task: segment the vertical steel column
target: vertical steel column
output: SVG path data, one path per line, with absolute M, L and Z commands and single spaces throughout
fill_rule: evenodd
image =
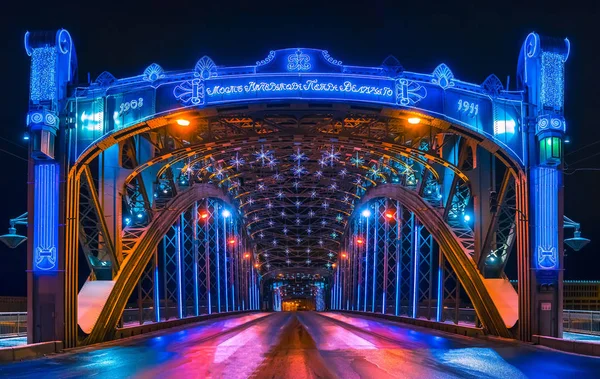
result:
M 389 205 L 386 197 L 384 205 L 383 226 L 384 231 L 383 235 L 383 256 L 384 254 L 383 263 L 383 271 L 382 294 L 382 308 L 381 313 L 384 314 L 386 313 L 386 299 L 388 292 L 388 285 L 389 263 L 389 255 L 388 257 L 389 249 L 389 222 L 385 213 L 386 213 Z
M 365 248 L 364 256 L 365 256 L 364 270 L 365 274 L 364 291 L 364 298 L 363 311 L 366 312 L 367 310 L 367 304 L 368 282 L 368 273 L 369 269 L 368 260 L 369 233 L 369 220 L 367 216 L 366 219 L 366 237 L 364 242 Z
M 192 250 L 193 254 L 193 277 L 194 299 L 194 310 L 195 316 L 199 316 L 200 313 L 199 308 L 199 304 L 200 300 L 199 295 L 200 288 L 199 279 L 199 249 L 198 216 L 198 203 L 196 200 L 192 208 L 192 218 L 193 216 L 192 228 L 193 236 L 192 234 L 193 246 Z
M 404 209 L 402 209 L 400 213 L 402 218 L 401 233 L 401 241 L 400 284 L 400 314 L 406 315 L 410 317 L 412 314 L 412 298 L 413 268 L 413 255 L 414 217 L 412 213 Z
M 184 211 L 181 215 L 180 231 L 181 253 L 181 286 L 182 300 L 181 304 L 182 314 L 185 317 L 195 314 L 196 292 L 196 286 L 197 280 L 196 269 L 197 265 L 195 264 L 196 256 L 196 240 L 195 236 L 197 220 L 195 214 L 197 210 L 195 203 Z
M 212 201 L 205 199 L 204 203 L 206 208 L 207 216 L 205 222 L 204 231 L 204 250 L 205 264 L 206 288 L 207 314 L 212 314 L 211 291 L 211 278 L 212 274 L 211 269 L 211 260 L 210 233 L 211 229 L 210 225 L 214 222 L 215 216 L 214 207 L 212 213 L 210 206 Z
M 177 243 L 176 241 L 177 248 L 177 252 L 176 256 L 177 262 L 177 288 L 178 310 L 179 318 L 183 318 L 183 292 L 182 283 L 183 271 L 182 267 L 183 263 L 182 253 L 183 247 L 183 233 L 185 222 L 185 212 L 180 215 L 180 223 L 177 229 L 176 233 Z
M 215 207 L 215 215 L 214 219 L 215 227 L 215 237 L 216 247 L 215 251 L 216 273 L 216 277 L 217 283 L 216 281 L 217 295 L 217 313 L 221 313 L 221 291 L 220 268 L 220 257 L 219 259 L 220 252 L 218 218 L 220 206 L 216 202 Z
M 375 200 L 373 210 L 374 210 L 373 215 L 374 219 L 373 224 L 373 259 L 372 282 L 372 297 L 371 312 L 375 313 L 376 298 L 377 276 L 377 268 L 378 262 L 377 258 L 378 244 L 378 234 L 379 212 L 379 208 L 377 200 Z
M 158 252 L 158 248 L 155 248 L 153 256 L 154 274 L 154 300 L 155 318 L 155 322 L 161 322 L 160 309 L 160 302 L 159 279 L 159 269 Z
M 401 261 L 402 243 L 401 239 L 402 221 L 402 209 L 399 201 L 396 201 L 396 212 L 395 216 L 396 228 L 395 250 L 396 260 L 396 269 L 395 292 L 395 315 L 398 316 L 400 311 L 400 299 L 399 295 L 401 286 Z
M 413 276 L 412 290 L 411 294 L 412 298 L 412 311 L 411 318 L 417 318 L 418 312 L 419 285 L 419 247 L 420 223 L 414 218 L 414 214 L 411 214 L 411 216 L 414 220 L 413 235 L 412 241 L 413 253 L 413 264 L 412 268 Z
M 438 256 L 438 273 L 437 296 L 436 319 L 437 322 L 443 322 L 444 291 L 444 267 L 445 261 L 443 252 L 438 248 L 439 253 Z
M 433 248 L 431 235 L 424 226 L 419 223 L 417 244 L 418 248 L 418 265 L 415 266 L 418 274 L 418 278 L 416 282 L 417 288 L 415 292 L 417 295 L 417 303 L 419 306 L 419 310 L 417 313 L 417 317 L 423 316 L 431 320 L 431 304 L 433 279 L 432 275 L 433 271 Z M 427 309 L 423 315 L 420 309 L 422 304 L 427 304 Z
M 165 320 L 168 320 L 172 317 L 169 304 L 178 304 L 179 298 L 179 262 L 178 258 L 180 246 L 179 239 L 179 226 L 180 218 L 171 227 L 163 239 L 163 281 L 164 291 L 165 313 Z
M 223 272 L 224 283 L 225 303 L 225 312 L 229 312 L 228 295 L 228 268 L 227 261 L 228 261 L 227 257 L 228 253 L 227 238 L 227 230 L 228 218 L 224 216 L 223 227 L 223 239 L 224 243 L 223 247 L 223 265 L 224 263 Z

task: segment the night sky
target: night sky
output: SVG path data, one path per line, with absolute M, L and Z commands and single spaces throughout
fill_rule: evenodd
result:
M 582 225 L 583 236 L 593 239 L 581 252 L 567 252 L 565 267 L 566 279 L 600 279 L 600 219 L 600 202 L 597 198 L 600 181 L 600 128 L 598 121 L 600 77 L 598 73 L 600 65 L 600 14 L 598 5 L 579 7 L 573 2 L 544 1 L 525 7 L 504 2 L 501 6 L 489 7 L 464 1 L 441 6 L 419 2 L 420 6 L 408 5 L 404 2 L 351 2 L 287 0 L 274 3 L 219 1 L 147 1 L 143 3 L 80 1 L 74 4 L 60 1 L 16 1 L 3 8 L 0 17 L 3 43 L 1 92 L 0 161 L 3 172 L 0 187 L 3 201 L 0 207 L 0 233 L 5 234 L 9 219 L 26 211 L 26 162 L 5 152 L 24 158 L 28 155 L 21 138 L 25 130 L 29 79 L 29 60 L 23 48 L 23 36 L 26 30 L 53 30 L 67 28 L 74 40 L 78 57 L 80 83 L 86 83 L 88 71 L 93 81 L 102 71 L 110 71 L 116 78 L 137 75 L 154 61 L 167 70 L 191 69 L 200 57 L 207 54 L 219 65 L 246 65 L 264 58 L 270 50 L 289 47 L 310 47 L 327 49 L 331 55 L 347 64 L 377 66 L 391 53 L 398 58 L 406 70 L 429 73 L 442 61 L 451 68 L 456 78 L 480 84 L 492 72 L 504 82 L 511 76 L 511 89 L 515 89 L 515 75 L 519 50 L 527 34 L 533 30 L 544 35 L 570 38 L 572 49 L 566 68 L 565 113 L 571 144 L 566 147 L 565 158 L 567 165 L 565 214 Z M 0 243 L 0 295 L 26 295 L 25 271 L 26 267 L 25 245 L 12 251 Z M 572 171 L 593 168 L 598 171 Z

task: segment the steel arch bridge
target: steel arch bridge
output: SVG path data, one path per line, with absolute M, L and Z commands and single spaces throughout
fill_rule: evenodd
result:
M 112 339 L 119 327 L 209 314 L 262 309 L 282 310 L 289 300 L 305 299 L 316 308 L 374 312 L 457 323 L 465 303 L 474 309 L 475 322 L 492 335 L 529 340 L 533 334 L 562 335 L 562 143 L 564 135 L 564 66 L 569 54 L 569 41 L 528 34 L 518 58 L 517 90 L 510 90 L 493 74 L 478 85 L 460 81 L 444 63 L 427 73 L 408 72 L 392 55 L 375 68 L 343 64 L 325 50 L 298 48 L 276 50 L 251 65 L 223 68 L 204 55 L 192 70 L 168 71 L 153 63 L 137 76 L 120 79 L 105 71 L 92 82 L 78 85 L 76 52 L 70 34 L 64 29 L 55 33 L 35 32 L 25 34 L 25 50 L 31 58 L 30 98 L 27 122 L 30 144 L 28 274 L 30 342 L 60 339 L 69 347 Z M 516 290 L 509 282 L 504 268 L 512 255 L 518 272 Z

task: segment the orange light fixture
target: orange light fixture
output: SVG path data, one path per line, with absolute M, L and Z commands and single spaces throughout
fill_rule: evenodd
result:
M 420 123 L 421 119 L 417 117 L 409 117 L 411 118 L 407 118 L 409 119 L 407 120 L 409 124 L 411 124 L 415 125 Z
M 347 258 L 347 254 L 346 253 L 342 253 L 341 256 L 343 258 Z
M 335 263 L 333 263 L 332 266 L 334 268 L 338 265 Z
M 387 211 L 385 212 L 385 216 L 387 219 L 391 219 L 390 220 L 394 218 L 394 216 L 393 212 L 389 211 Z
M 207 212 L 203 212 L 200 214 L 200 218 L 202 219 L 206 219 L 208 218 L 208 214 Z
M 360 238 L 359 237 L 356 241 L 359 245 L 364 243 L 364 240 Z
M 236 240 L 232 238 L 233 239 L 229 239 L 228 243 L 233 245 L 234 244 L 236 243 Z
M 176 121 L 178 125 L 183 126 L 188 126 L 190 125 L 190 121 L 185 119 L 177 119 Z
M 254 266 L 255 268 L 259 268 L 261 266 L 257 263 L 255 263 Z
M 249 257 L 250 259 L 250 254 L 249 253 L 245 253 L 244 256 L 244 258 L 248 259 Z

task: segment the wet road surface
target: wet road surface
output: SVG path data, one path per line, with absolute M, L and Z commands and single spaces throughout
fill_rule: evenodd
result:
M 600 377 L 600 358 L 585 357 L 522 344 L 497 342 L 452 335 L 375 318 L 333 313 L 298 312 L 294 313 L 259 313 L 205 321 L 185 328 L 108 343 L 35 360 L 0 365 L 0 377 L 67 378 L 89 377 L 108 378 L 231 378 L 465 378 L 536 378 L 549 377 L 579 379 Z

